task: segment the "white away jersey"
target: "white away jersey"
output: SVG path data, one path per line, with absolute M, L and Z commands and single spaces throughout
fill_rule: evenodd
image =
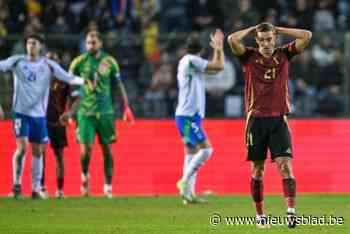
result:
M 65 71 L 55 62 L 44 57 L 40 57 L 35 61 L 30 61 L 26 55 L 15 55 L 17 56 L 12 56 L 7 59 L 0 62 L 0 72 L 12 71 L 13 75 L 14 83 L 13 106 L 12 107 L 13 111 L 22 114 L 33 117 L 45 117 L 47 109 L 50 87 L 51 78 L 54 76 L 63 81 L 70 84 L 83 85 L 85 80 L 69 74 Z
M 179 61 L 177 77 L 179 91 L 178 96 L 178 103 L 175 115 L 178 116 L 192 116 L 197 112 L 203 119 L 205 115 L 205 83 L 204 79 L 203 74 L 207 67 L 208 61 L 196 55 L 187 54 Z

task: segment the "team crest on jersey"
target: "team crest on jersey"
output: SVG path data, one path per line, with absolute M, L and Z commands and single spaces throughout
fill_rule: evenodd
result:
M 108 62 L 104 60 L 105 61 L 103 61 L 99 64 L 98 71 L 99 74 L 103 74 L 107 73 L 107 72 L 109 68 L 109 64 Z

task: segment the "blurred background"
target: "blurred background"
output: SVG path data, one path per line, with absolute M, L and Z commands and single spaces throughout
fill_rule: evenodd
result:
M 105 50 L 117 58 L 129 96 L 131 104 L 138 118 L 173 118 L 177 97 L 176 69 L 178 60 L 185 52 L 183 47 L 186 36 L 193 31 L 199 31 L 206 46 L 210 33 L 216 28 L 222 28 L 226 36 L 231 32 L 266 21 L 279 26 L 306 28 L 314 32 L 314 36 L 312 42 L 306 51 L 293 60 L 290 73 L 291 78 L 290 83 L 294 117 L 349 117 L 349 97 L 350 37 L 346 33 L 350 28 L 350 4 L 348 0 L 201 0 L 35 0 L 0 0 L 0 59 L 4 59 L 11 55 L 25 53 L 23 38 L 27 33 L 38 32 L 45 33 L 48 48 L 58 49 L 63 55 L 63 65 L 66 69 L 73 58 L 84 51 L 84 32 L 95 28 L 103 33 Z M 208 79 L 206 84 L 207 98 L 207 118 L 243 118 L 243 93 L 244 81 L 242 71 L 238 62 L 232 55 L 226 43 L 225 48 L 226 62 L 224 71 Z M 12 83 L 11 74 L 0 74 L 0 100 L 9 118 L 11 109 L 12 93 Z M 212 52 L 207 47 L 202 55 L 209 58 Z M 279 38 L 279 43 L 287 43 L 289 38 Z M 249 40 L 245 43 L 254 44 L 254 40 Z

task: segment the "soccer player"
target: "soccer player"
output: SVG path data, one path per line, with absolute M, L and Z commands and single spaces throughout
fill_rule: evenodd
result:
M 178 99 L 178 103 L 175 114 L 176 124 L 184 143 L 184 154 L 185 152 L 184 162 L 183 177 L 176 183 L 184 204 L 195 203 L 201 201 L 196 198 L 194 190 L 195 186 L 197 172 L 204 163 L 212 155 L 213 151 L 212 147 L 205 133 L 201 122 L 205 115 L 205 83 L 203 73 L 208 72 L 212 73 L 218 72 L 224 69 L 224 63 L 223 42 L 224 36 L 221 30 L 217 30 L 211 37 L 210 45 L 214 50 L 213 58 L 209 61 L 200 57 L 202 46 L 198 33 L 192 33 L 188 38 L 186 44 L 187 54 L 179 61 L 177 77 L 179 90 Z
M 258 223 L 263 223 L 259 227 L 270 227 L 261 220 L 266 220 L 263 209 L 263 183 L 264 165 L 267 158 L 267 151 L 270 151 L 272 161 L 275 162 L 282 179 L 283 190 L 287 205 L 287 217 L 291 220 L 295 220 L 295 208 L 296 182 L 293 173 L 291 161 L 292 157 L 292 150 L 291 137 L 287 121 L 287 116 L 290 112 L 290 96 L 288 88 L 289 68 L 290 60 L 296 55 L 302 52 L 308 44 L 312 37 L 312 33 L 306 30 L 290 28 L 276 27 L 269 23 L 262 23 L 256 26 L 232 33 L 228 38 L 228 42 L 234 55 L 238 57 L 243 67 L 245 78 L 245 109 L 247 118 L 245 138 L 247 149 L 247 160 L 252 162 L 251 183 L 251 194 L 255 204 Z M 276 47 L 276 43 L 278 35 L 283 35 L 296 38 L 294 41 L 281 47 Z M 254 35 L 258 48 L 252 48 L 244 46 L 242 40 L 250 35 Z M 295 227 L 295 222 L 290 222 L 288 227 Z
M 103 42 L 100 33 L 96 31 L 91 31 L 87 33 L 85 41 L 87 52 L 79 56 L 73 60 L 70 66 L 70 72 L 82 77 L 91 85 L 82 87 L 79 91 L 80 102 L 77 114 L 77 120 L 78 126 L 77 130 L 78 142 L 80 143 L 81 155 L 82 179 L 82 185 L 81 189 L 82 195 L 89 195 L 89 164 L 91 156 L 92 146 L 97 133 L 102 150 L 104 159 L 104 166 L 105 184 L 103 189 L 104 193 L 108 198 L 112 198 L 113 159 L 110 145 L 116 141 L 115 122 L 115 115 L 112 101 L 113 89 L 113 84 L 117 84 L 123 100 L 124 112 L 123 119 L 127 121 L 131 124 L 135 121 L 131 110 L 129 106 L 127 94 L 122 81 L 119 70 L 119 66 L 114 58 L 102 50 Z
M 46 121 L 46 113 L 51 79 L 52 75 L 67 83 L 74 85 L 84 85 L 84 80 L 78 77 L 69 74 L 65 71 L 55 62 L 47 58 L 39 56 L 44 40 L 40 34 L 32 34 L 27 37 L 25 41 L 27 55 L 18 55 L 12 56 L 0 62 L 0 72 L 12 71 L 14 79 L 14 84 L 13 107 L 14 117 L 13 126 L 16 138 L 17 147 L 13 157 L 13 192 L 15 199 L 20 198 L 21 194 L 21 179 L 23 170 L 24 158 L 28 143 L 31 143 L 32 149 L 32 199 L 41 198 L 40 182 L 42 175 L 42 161 L 43 147 L 48 141 Z
M 71 89 L 69 85 L 55 78 L 53 78 L 51 83 L 49 99 L 47 115 L 46 117 L 47 119 L 48 135 L 50 140 L 50 144 L 55 156 L 56 162 L 56 178 L 57 184 L 56 197 L 60 199 L 64 198 L 63 185 L 64 187 L 64 162 L 63 158 L 64 152 L 64 148 L 68 146 L 67 139 L 66 128 L 65 124 L 60 121 L 60 118 L 63 114 L 70 99 L 71 95 Z M 60 64 L 61 60 L 59 53 L 55 51 L 49 51 L 46 55 L 46 57 Z M 46 156 L 44 152 L 43 165 L 43 174 L 41 182 L 41 185 L 43 193 L 46 193 L 45 184 L 45 158 Z

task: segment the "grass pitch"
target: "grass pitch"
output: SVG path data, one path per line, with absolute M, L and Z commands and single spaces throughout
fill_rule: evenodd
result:
M 178 197 L 116 197 L 110 200 L 102 197 L 76 198 L 67 198 L 63 200 L 54 199 L 34 201 L 29 198 L 17 201 L 9 198 L 0 198 L 0 234 L 17 233 L 32 233 L 87 234 L 91 233 L 140 234 L 196 233 L 200 234 L 213 233 L 237 233 L 241 234 L 268 233 L 303 233 L 322 234 L 326 233 L 339 234 L 350 234 L 350 195 L 325 195 L 299 195 L 297 201 L 297 207 L 298 215 L 311 216 L 315 218 L 325 216 L 327 220 L 330 215 L 343 219 L 344 225 L 304 225 L 291 230 L 284 226 L 277 225 L 265 230 L 258 229 L 253 225 L 229 225 L 225 223 L 225 216 L 254 216 L 255 213 L 249 196 L 208 196 L 209 204 L 199 205 L 183 205 Z M 265 196 L 265 212 L 274 216 L 283 216 L 285 212 L 284 202 L 282 196 Z M 216 226 L 210 224 L 210 218 L 214 213 L 221 216 Z

